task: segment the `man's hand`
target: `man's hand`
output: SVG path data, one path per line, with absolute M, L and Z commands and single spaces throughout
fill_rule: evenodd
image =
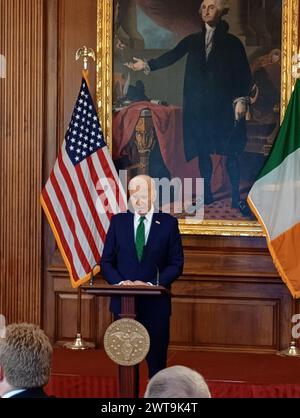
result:
M 117 38 L 115 42 L 115 47 L 118 49 L 123 51 L 126 47 L 126 46 L 121 40 Z
M 145 282 L 137 280 L 132 283 L 135 285 L 143 285 L 141 286 L 148 285 L 149 287 L 149 284 Z
M 134 56 L 133 60 L 136 62 L 132 63 L 134 62 L 125 63 L 124 65 L 130 69 L 134 71 L 140 71 L 145 70 L 145 63 L 142 59 L 136 58 Z
M 126 280 L 122 282 L 122 285 L 134 285 L 134 282 L 133 282 L 129 280 Z
M 142 285 L 142 286 L 146 285 L 150 286 L 151 285 L 147 283 L 139 280 L 133 281 L 127 280 L 123 280 L 121 284 L 127 286 L 125 285 L 130 286 L 134 286 L 134 285 L 138 286 Z

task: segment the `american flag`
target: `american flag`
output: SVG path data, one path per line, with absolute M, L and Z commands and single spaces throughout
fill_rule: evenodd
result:
M 70 275 L 72 286 L 77 287 L 89 280 L 92 272 L 94 274 L 99 271 L 98 267 L 111 217 L 115 213 L 126 210 L 126 197 L 107 147 L 93 101 L 90 94 L 87 81 L 83 77 L 79 94 L 65 138 L 53 169 L 41 195 L 41 202 Z

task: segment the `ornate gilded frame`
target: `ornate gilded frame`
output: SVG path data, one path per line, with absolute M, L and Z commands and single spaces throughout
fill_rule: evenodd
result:
M 97 0 L 97 104 L 102 123 L 103 130 L 109 147 L 112 148 L 112 102 L 113 34 L 113 0 Z M 299 34 L 298 30 L 299 14 L 299 0 L 283 0 L 282 39 L 282 74 L 281 97 L 281 118 L 283 116 L 294 85 L 294 80 L 292 76 L 292 56 L 298 52 L 298 42 Z M 258 222 L 254 221 L 209 220 L 192 224 L 179 220 L 181 233 L 186 234 L 238 236 L 263 236 L 263 232 Z

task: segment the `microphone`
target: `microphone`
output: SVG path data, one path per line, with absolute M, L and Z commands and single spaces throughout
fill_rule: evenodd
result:
M 159 269 L 157 265 L 155 265 L 157 273 L 156 274 L 156 286 L 159 286 L 159 279 L 160 273 Z
M 93 286 L 94 282 L 94 274 L 93 272 L 96 267 L 100 265 L 97 263 L 97 265 L 96 263 L 92 269 L 89 283 L 90 286 Z
M 159 266 L 158 268 L 157 264 L 154 264 L 156 271 L 156 286 L 159 286 L 160 285 L 159 281 L 160 283 L 160 275 Z M 148 248 L 147 243 L 145 246 L 144 244 L 143 251 L 143 255 L 142 259 L 144 259 L 148 250 Z

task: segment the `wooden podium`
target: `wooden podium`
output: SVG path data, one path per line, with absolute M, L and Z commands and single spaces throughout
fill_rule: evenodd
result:
M 129 286 L 119 285 L 97 284 L 93 284 L 93 285 L 81 287 L 84 292 L 97 296 L 108 297 L 117 296 L 121 297 L 121 309 L 120 318 L 127 318 L 136 319 L 136 313 L 135 298 L 138 296 L 148 297 L 153 296 L 160 296 L 170 294 L 169 290 L 161 286 Z M 133 366 L 123 366 L 119 365 L 119 383 L 120 397 L 125 398 L 134 398 L 139 396 L 139 375 L 138 371 L 139 365 Z

